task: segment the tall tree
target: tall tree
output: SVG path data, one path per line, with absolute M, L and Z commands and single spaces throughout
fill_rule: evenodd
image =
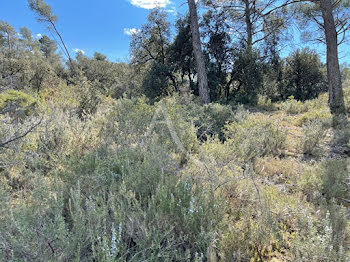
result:
M 261 62 L 265 59 L 260 52 L 263 43 L 273 35 L 278 36 L 283 35 L 286 19 L 288 18 L 282 8 L 276 9 L 272 12 L 269 11 L 277 7 L 279 1 L 275 0 L 206 0 L 205 5 L 219 14 L 223 19 L 220 23 L 223 28 L 228 27 L 223 32 L 229 32 L 229 36 L 239 44 L 239 49 L 235 56 L 234 67 L 231 71 L 230 78 L 225 87 L 225 95 L 227 100 L 232 88 L 235 94 L 235 97 L 239 102 L 255 104 L 257 101 L 257 96 L 263 87 L 263 80 L 261 72 Z
M 147 19 L 147 23 L 144 24 L 138 32 L 131 34 L 131 41 L 130 46 L 132 59 L 132 63 L 141 66 L 149 66 L 150 68 L 148 76 L 145 80 L 145 91 L 153 98 L 166 94 L 169 86 L 168 82 L 170 79 L 174 90 L 177 90 L 177 82 L 172 70 L 172 68 L 169 62 L 169 51 L 171 43 L 170 36 L 170 25 L 167 19 L 167 13 L 159 9 L 151 11 Z
M 154 9 L 156 10 L 151 11 L 147 19 L 147 23 L 142 25 L 141 29 L 137 31 L 131 35 L 131 41 L 130 45 L 133 63 L 137 63 L 144 64 L 153 61 L 164 64 L 166 63 L 167 54 L 166 53 L 168 48 L 170 44 L 170 25 L 167 19 L 167 13 L 158 9 Z
M 44 2 L 44 0 L 28 0 L 29 5 L 30 9 L 36 13 L 37 15 L 37 21 L 47 23 L 49 28 L 54 30 L 54 31 L 60 39 L 61 42 L 65 50 L 67 56 L 71 65 L 73 66 L 72 60 L 70 54 L 62 37 L 57 28 L 55 23 L 56 23 L 58 19 L 56 15 L 53 14 L 52 9 L 49 5 Z
M 194 0 L 188 0 L 189 11 L 191 24 L 192 40 L 193 49 L 196 63 L 198 78 L 199 95 L 200 95 L 202 103 L 206 104 L 211 102 L 210 101 L 207 73 L 203 54 L 201 44 L 199 28 L 198 17 L 197 12 L 197 8 L 196 4 Z
M 189 21 L 189 17 L 185 16 L 184 18 L 179 18 L 176 24 L 177 33 L 172 44 L 169 49 L 169 62 L 176 72 L 177 71 L 180 75 L 183 92 L 187 92 L 190 90 L 194 90 L 193 80 L 193 76 L 195 72 L 194 66 L 195 62 L 194 62 L 192 42 L 191 35 L 191 31 Z M 188 86 L 184 85 L 188 81 Z M 188 80 L 185 79 L 186 75 Z
M 17 39 L 17 33 L 12 26 L 8 23 L 0 20 L 0 33 L 1 37 L 6 41 L 3 42 L 5 42 L 10 53 L 13 51 L 14 45 Z
M 225 22 L 229 24 L 231 35 L 235 36 L 246 48 L 251 50 L 254 46 L 263 41 L 271 34 L 281 34 L 285 28 L 286 19 L 288 18 L 284 8 L 280 5 L 280 1 L 274 0 L 206 0 L 205 3 L 207 7 L 214 9 L 218 7 L 221 12 L 225 12 L 227 18 Z M 271 17 L 271 16 L 273 16 L 273 21 Z
M 29 50 L 29 51 L 33 51 L 38 49 L 39 43 L 34 39 L 33 38 L 32 31 L 25 27 L 21 27 L 23 28 L 20 28 L 20 32 L 22 39 L 20 40 L 23 46 Z
M 213 99 L 221 99 L 224 91 L 226 99 L 229 97 L 229 88 L 232 83 L 232 71 L 233 67 L 232 64 L 234 47 L 232 44 L 232 40 L 229 33 L 230 29 L 226 22 L 228 13 L 219 8 L 214 7 L 203 15 L 202 28 L 204 38 L 207 40 L 204 46 L 205 47 L 204 52 L 209 59 L 208 74 L 208 82 L 212 100 Z
M 304 31 L 304 37 L 309 39 L 316 40 L 326 45 L 327 74 L 329 98 L 329 106 L 332 114 L 337 115 L 346 113 L 342 86 L 340 66 L 339 67 L 338 46 L 344 42 L 346 38 L 346 33 L 350 26 L 350 13 L 349 6 L 350 2 L 347 0 L 318 0 L 300 3 L 297 8 L 299 16 L 299 21 Z M 320 34 L 317 35 L 317 30 L 313 29 L 315 24 L 319 29 Z M 312 31 L 306 29 L 311 25 Z
M 52 57 L 55 56 L 55 52 L 57 51 L 57 43 L 53 40 L 52 40 L 48 37 L 45 35 L 39 39 L 40 47 L 39 46 L 41 53 L 42 51 L 43 56 L 47 59 Z
M 345 107 L 342 87 L 340 67 L 339 65 L 337 31 L 333 15 L 333 4 L 331 0 L 320 0 L 320 5 L 322 13 L 326 42 L 327 50 L 327 73 L 329 93 L 329 104 L 331 113 L 336 115 L 340 114 L 344 114 L 346 112 Z

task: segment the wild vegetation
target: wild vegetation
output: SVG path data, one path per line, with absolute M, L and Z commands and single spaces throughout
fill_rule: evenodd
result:
M 278 47 L 286 28 L 285 21 L 319 14 L 320 6 L 311 3 L 297 6 L 287 2 L 300 17 L 293 18 L 285 7 L 267 7 L 262 14 L 247 0 L 234 7 L 219 7 L 210 1 L 205 1 L 206 10 L 198 23 L 204 45 L 194 54 L 190 17 L 181 17 L 176 24 L 176 35 L 172 36 L 166 13 L 158 9 L 151 11 L 147 22 L 131 40 L 132 61 L 128 63 L 111 63 L 104 54 L 97 53 L 91 58 L 80 53 L 73 59 L 66 48 L 67 62 L 57 50 L 57 43 L 46 35 L 34 40 L 29 29 L 21 27 L 20 36 L 7 22 L 0 22 L 0 261 L 335 261 L 350 261 L 350 161 L 350 128 L 347 115 L 350 111 L 350 73 L 347 67 L 342 68 L 340 89 L 344 103 L 344 113 L 338 104 L 329 100 L 330 81 L 318 52 L 307 48 L 293 51 L 287 58 L 280 57 Z M 57 18 L 42 0 L 31 0 L 29 4 L 40 20 L 54 29 Z M 228 33 L 233 24 L 247 23 L 242 14 L 257 24 L 247 32 Z M 198 55 L 202 56 L 208 85 L 199 86 Z M 346 15 L 343 1 L 338 1 L 334 13 Z

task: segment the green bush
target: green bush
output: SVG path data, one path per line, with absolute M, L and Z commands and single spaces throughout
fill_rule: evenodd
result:
M 348 115 L 350 112 L 350 79 L 348 79 L 344 84 L 343 86 L 344 98 L 347 111 Z
M 322 153 L 321 143 L 322 143 L 325 138 L 328 129 L 326 125 L 317 119 L 304 125 L 303 126 L 303 131 L 304 135 L 302 138 L 301 146 L 303 154 L 312 155 L 316 156 Z
M 263 77 L 262 73 L 263 65 L 259 58 L 260 55 L 258 50 L 251 50 L 248 48 L 237 51 L 235 62 L 234 63 L 233 67 L 233 72 L 236 72 L 233 76 L 235 81 L 239 82 L 239 88 L 233 92 L 232 96 L 235 103 L 239 103 L 246 104 L 256 105 L 258 101 L 258 95 L 262 88 L 263 82 Z
M 290 96 L 289 98 L 288 96 L 288 100 L 280 104 L 280 108 L 284 111 L 289 114 L 297 114 L 304 113 L 308 111 L 308 106 L 302 102 L 294 99 L 294 96 Z
M 17 199 L 11 213 L 6 212 L 11 202 L 1 206 L 0 213 L 1 225 L 0 232 L 5 233 L 5 240 L 2 239 L 1 256 L 6 260 L 54 260 L 65 261 L 70 259 L 87 261 L 91 260 L 106 261 L 143 261 L 147 259 L 154 261 L 174 260 L 179 261 L 193 261 L 196 256 L 206 256 L 214 237 L 221 215 L 218 203 L 212 198 L 213 194 L 206 191 L 199 183 L 194 184 L 189 177 L 177 175 L 169 164 L 169 155 L 155 144 L 152 150 L 144 153 L 127 149 L 116 156 L 105 159 L 97 154 L 92 153 L 83 159 L 71 159 L 68 170 L 60 175 L 61 179 L 45 183 L 39 183 L 34 187 L 31 197 Z
M 262 95 L 258 96 L 258 106 L 263 109 L 268 110 L 273 110 L 275 109 L 274 104 L 272 104 L 271 98 L 270 98 L 266 96 L 260 96 Z
M 193 123 L 192 119 L 187 111 L 187 107 L 178 103 L 176 97 L 164 98 L 159 102 L 152 105 L 147 104 L 143 97 L 135 100 L 127 99 L 120 99 L 113 108 L 108 118 L 108 122 L 104 131 L 109 140 L 113 140 L 114 143 L 136 145 L 147 143 L 155 139 L 166 147 L 171 151 L 177 153 L 186 154 L 189 152 L 195 151 L 198 146 L 198 142 L 196 136 L 197 130 Z
M 218 135 L 223 140 L 223 129 L 226 124 L 230 122 L 234 121 L 234 114 L 232 108 L 229 106 L 222 105 L 217 103 L 211 103 L 200 108 L 200 112 L 198 118 L 195 122 L 196 125 L 199 129 L 199 137 L 213 136 Z
M 325 123 L 329 123 L 330 125 L 331 115 L 328 109 L 323 110 L 319 109 L 313 109 L 303 114 L 298 120 L 298 125 L 301 126 L 305 124 L 308 124 L 314 121 L 319 121 Z
M 308 212 L 302 211 L 298 218 L 298 230 L 294 239 L 292 248 L 296 261 L 331 261 L 329 262 L 347 261 L 349 255 L 344 252 L 346 243 L 345 238 L 340 239 L 333 238 L 337 233 L 341 233 L 344 237 L 345 229 L 340 232 L 336 232 L 336 225 L 332 224 L 332 216 L 329 211 L 314 216 Z M 343 216 L 342 221 L 345 221 Z
M 225 126 L 225 130 L 224 132 L 227 139 L 227 143 L 231 146 L 238 157 L 244 161 L 249 161 L 261 156 L 269 156 L 267 155 L 275 156 L 279 155 L 284 147 L 286 137 L 286 133 L 276 126 L 273 121 L 266 117 L 250 115 L 244 121 L 234 122 Z
M 298 100 L 303 101 L 311 99 L 317 98 L 318 94 L 327 91 L 326 78 L 323 72 L 323 66 L 320 60 L 319 55 L 314 51 L 307 48 L 301 50 L 297 50 L 290 55 L 290 56 L 286 58 L 286 64 L 284 70 L 284 80 L 286 84 L 282 91 L 282 95 L 285 99 L 290 96 L 294 96 Z
M 33 111 L 37 103 L 36 99 L 30 95 L 20 91 L 10 89 L 0 93 L 0 112 L 3 113 L 9 113 L 14 116 L 18 117 L 22 117 L 30 115 Z
M 346 203 L 350 190 L 348 182 L 349 176 L 349 164 L 347 160 L 328 160 L 323 162 L 318 166 L 307 169 L 302 175 L 298 183 L 300 190 L 311 199 L 320 201 L 325 200 L 329 201 L 334 200 L 339 203 Z

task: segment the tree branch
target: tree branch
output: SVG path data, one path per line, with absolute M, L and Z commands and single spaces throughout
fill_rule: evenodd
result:
M 4 147 L 8 144 L 13 142 L 19 139 L 23 138 L 29 134 L 31 132 L 38 126 L 41 124 L 42 120 L 41 118 L 40 121 L 31 127 L 25 132 L 22 135 L 16 136 L 4 142 L 0 143 L 0 148 Z

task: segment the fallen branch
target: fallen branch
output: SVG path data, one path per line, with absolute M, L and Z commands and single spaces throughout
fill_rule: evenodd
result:
M 42 120 L 41 118 L 40 121 L 31 127 L 25 132 L 22 134 L 18 136 L 16 136 L 4 142 L 0 143 L 0 148 L 5 147 L 6 145 L 11 143 L 19 139 L 23 138 L 29 134 L 31 132 L 38 126 L 41 124 Z

